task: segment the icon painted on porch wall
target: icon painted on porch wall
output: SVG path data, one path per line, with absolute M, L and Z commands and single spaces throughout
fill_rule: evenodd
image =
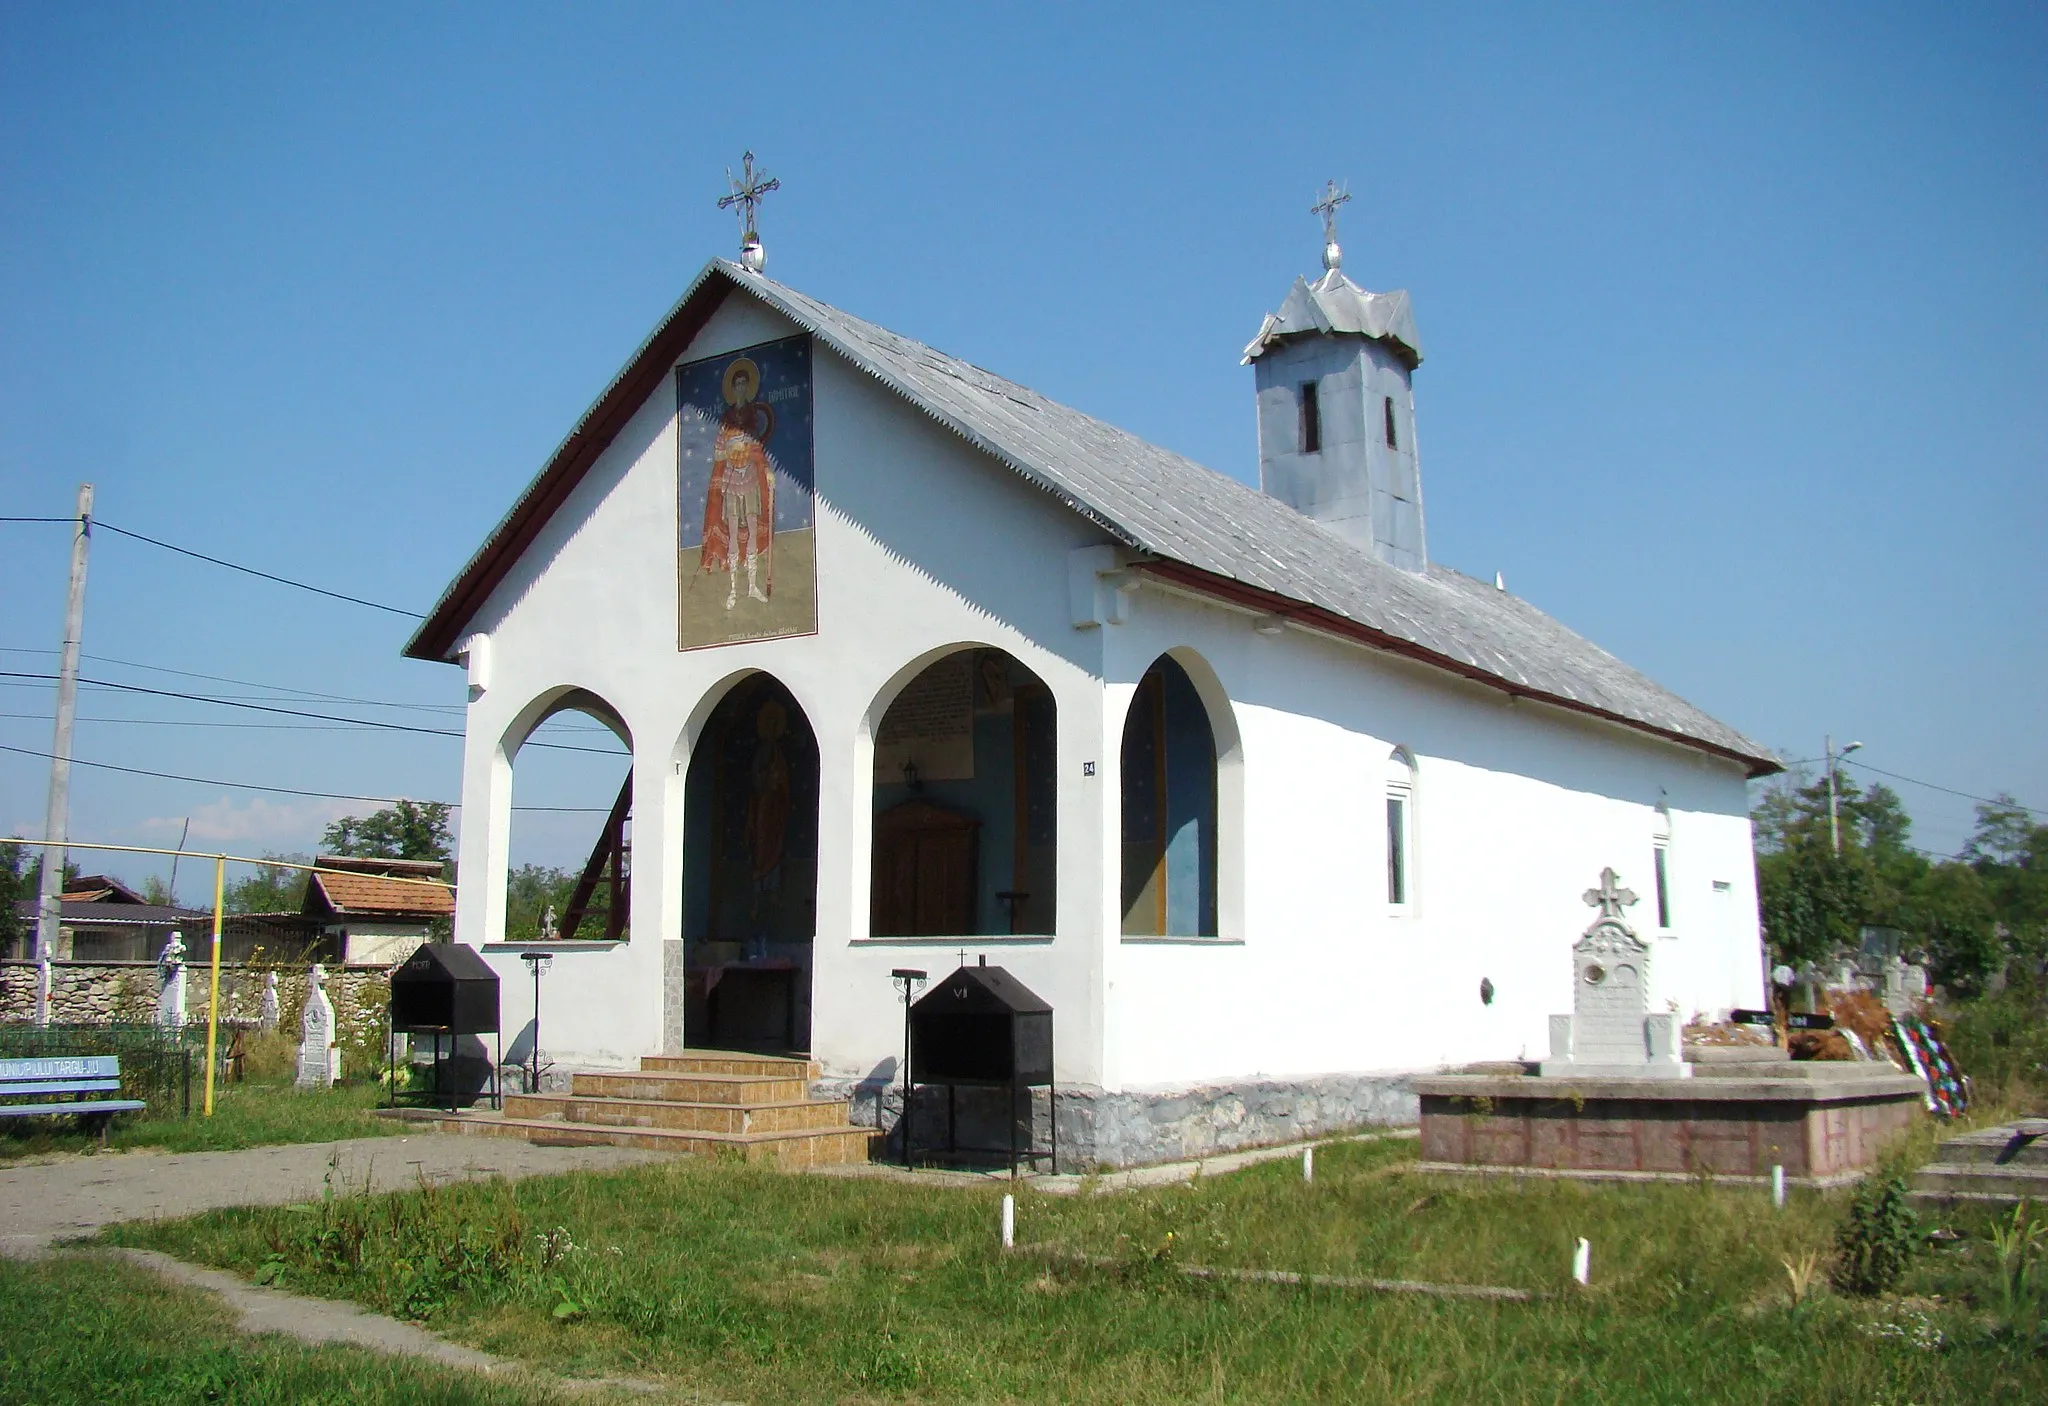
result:
M 678 410 L 678 648 L 686 650 L 735 642 L 809 634 L 817 630 L 811 354 L 810 338 L 798 336 L 682 365 L 676 371 Z

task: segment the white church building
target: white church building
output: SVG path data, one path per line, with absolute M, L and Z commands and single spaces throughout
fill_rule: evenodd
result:
M 1570 947 L 1586 924 L 1581 894 L 1610 866 L 1644 898 L 1630 919 L 1652 941 L 1652 1008 L 1716 1014 L 1764 1001 L 1746 780 L 1779 769 L 1772 755 L 1506 591 L 1428 560 L 1411 379 L 1422 354 L 1407 294 L 1368 294 L 1342 275 L 1334 242 L 1319 281 L 1299 280 L 1244 353 L 1258 433 L 1260 490 L 725 260 L 711 261 L 571 432 L 447 591 L 405 652 L 466 665 L 469 683 L 456 934 L 499 971 L 507 1032 L 532 1016 L 522 943 L 505 941 L 512 778 L 533 729 L 565 709 L 596 717 L 631 751 L 630 772 L 583 889 L 617 895 L 608 918 L 565 915 L 545 993 L 545 1052 L 561 1068 L 631 1067 L 641 1055 L 702 1047 L 807 1052 L 840 1087 L 880 1088 L 895 1071 L 905 1029 L 893 969 L 949 973 L 962 953 L 1004 967 L 1054 1007 L 1062 1153 L 1120 1164 L 1414 1116 L 1402 1076 L 1459 1062 L 1543 1057 L 1550 1014 L 1572 1010 Z

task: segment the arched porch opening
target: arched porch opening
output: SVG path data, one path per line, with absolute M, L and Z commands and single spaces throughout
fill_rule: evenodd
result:
M 1137 683 L 1126 715 L 1120 766 L 1122 933 L 1127 936 L 1217 937 L 1222 933 L 1219 877 L 1225 855 L 1220 844 L 1219 744 L 1209 709 L 1198 686 L 1180 662 L 1168 654 L 1155 661 Z M 1235 762 L 1234 733 L 1228 753 Z
M 807 715 L 785 686 L 766 673 L 754 673 L 735 683 L 713 709 L 693 742 L 685 779 L 682 884 L 684 980 L 684 1042 L 689 1047 L 798 1054 L 809 1049 L 812 971 L 816 929 L 819 822 L 819 750 Z
M 1052 935 L 1057 913 L 1057 798 L 1056 708 L 1052 692 L 1032 670 L 1002 649 L 966 645 L 931 660 L 896 693 L 874 728 L 870 932 L 873 937 Z
M 511 826 L 508 836 L 504 939 L 508 941 L 627 940 L 630 935 L 632 776 L 632 737 L 618 711 L 594 692 L 566 687 L 539 699 L 509 729 L 503 751 L 512 769 Z

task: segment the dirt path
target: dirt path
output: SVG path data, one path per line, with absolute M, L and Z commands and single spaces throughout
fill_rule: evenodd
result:
M 297 1203 L 319 1196 L 333 1157 L 340 1156 L 337 1180 L 359 1188 L 367 1178 L 375 1190 L 401 1189 L 422 1176 L 441 1182 L 500 1176 L 517 1178 L 586 1169 L 609 1169 L 660 1159 L 659 1154 L 604 1147 L 540 1147 L 518 1140 L 445 1134 L 420 1134 L 257 1148 L 238 1151 L 172 1154 L 133 1153 L 72 1156 L 26 1166 L 0 1167 L 0 1254 L 32 1255 L 65 1238 L 83 1236 L 118 1221 L 189 1215 L 222 1207 Z
M 659 1154 L 612 1148 L 542 1147 L 507 1139 L 425 1134 L 203 1153 L 78 1156 L 0 1169 L 0 1256 L 23 1258 L 62 1252 L 55 1243 L 120 1221 L 188 1215 L 220 1207 L 301 1202 L 319 1196 L 331 1168 L 352 1187 L 399 1189 L 425 1177 L 436 1183 L 500 1176 L 512 1178 L 624 1166 L 660 1159 Z M 625 1379 L 563 1380 L 445 1340 L 423 1329 L 343 1302 L 254 1286 L 227 1272 L 194 1266 L 152 1250 L 99 1250 L 133 1261 L 172 1281 L 214 1293 L 236 1313 L 245 1332 L 281 1334 L 310 1344 L 344 1343 L 459 1368 L 532 1381 L 542 1391 L 624 1398 L 660 1393 L 659 1385 Z

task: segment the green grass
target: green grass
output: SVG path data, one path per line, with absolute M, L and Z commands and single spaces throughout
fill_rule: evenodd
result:
M 99 1257 L 69 1256 L 29 1263 L 0 1260 L 0 1401 L 84 1406 L 163 1406 L 207 1402 L 286 1406 L 410 1406 L 507 1406 L 560 1399 L 541 1387 L 488 1381 L 476 1375 L 339 1346 L 308 1348 L 276 1338 L 245 1337 L 209 1294 L 169 1285 L 141 1268 Z
M 1842 1199 L 1799 1193 L 1778 1213 L 1756 1189 L 1699 1185 L 1615 1186 L 1423 1176 L 1412 1169 L 1413 1144 L 1387 1141 L 1326 1147 L 1310 1187 L 1290 1160 L 1174 1188 L 1077 1198 L 1019 1192 L 1019 1242 L 1111 1259 L 1108 1267 L 996 1248 L 1000 1184 L 966 1191 L 880 1180 L 786 1175 L 708 1159 L 509 1183 L 481 1183 L 117 1228 L 108 1236 L 419 1319 L 460 1341 L 570 1375 L 629 1373 L 753 1402 L 851 1401 L 1184 1403 L 1206 1401 L 1947 1402 L 2048 1399 L 2048 1364 L 2027 1338 L 2000 1332 L 1964 1282 L 1913 1300 L 1790 1299 L 1785 1262 L 1828 1255 Z M 1521 1287 L 1541 1296 L 1528 1304 L 1188 1280 L 1175 1266 L 1191 1263 Z M 1568 1283 L 1574 1237 L 1593 1242 L 1592 1289 Z
M 114 1120 L 107 1145 L 113 1149 L 154 1148 L 172 1152 L 228 1150 L 265 1145 L 384 1135 L 406 1131 L 402 1123 L 372 1116 L 371 1111 L 382 1104 L 383 1091 L 371 1083 L 340 1085 L 324 1091 L 298 1091 L 289 1084 L 252 1082 L 219 1086 L 213 1117 L 204 1117 L 202 1091 L 194 1087 L 192 1116 L 122 1115 Z M 98 1150 L 98 1137 L 80 1130 L 76 1118 L 37 1118 L 0 1119 L 0 1162 L 43 1154 Z

